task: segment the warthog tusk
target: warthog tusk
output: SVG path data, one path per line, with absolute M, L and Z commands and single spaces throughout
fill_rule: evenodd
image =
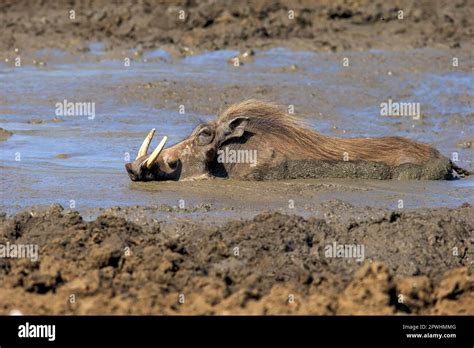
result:
M 165 135 L 159 144 L 147 160 L 146 165 L 147 168 L 150 168 L 155 161 L 158 157 L 162 150 L 167 140 L 167 138 Z
M 155 128 L 153 128 L 148 134 L 144 141 L 143 142 L 138 152 L 136 159 L 146 155 L 148 151 L 149 146 L 153 137 L 155 132 Z

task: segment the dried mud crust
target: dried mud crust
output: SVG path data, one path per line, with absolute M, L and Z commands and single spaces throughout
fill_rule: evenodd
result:
M 85 222 L 78 213 L 53 206 L 47 211 L 26 211 L 11 217 L 0 215 L 0 243 L 39 244 L 39 262 L 23 259 L 0 259 L 0 314 L 6 314 L 15 308 L 28 314 L 258 314 L 474 314 L 474 275 L 470 269 L 472 251 L 470 247 L 474 225 L 474 208 L 467 205 L 454 209 L 424 209 L 403 212 L 372 209 L 357 210 L 344 202 L 328 202 L 325 220 L 264 212 L 247 221 L 231 221 L 219 226 L 188 222 L 159 222 L 146 219 L 135 223 L 109 213 Z M 332 259 L 324 256 L 324 246 L 334 243 L 343 244 L 363 244 L 365 249 L 365 260 L 360 264 L 353 259 Z M 69 301 L 71 295 L 75 295 L 75 304 Z
M 104 1 L 75 1 L 5 0 L 0 5 L 0 50 L 54 47 L 87 51 L 89 42 L 104 41 L 108 48 L 132 48 L 149 49 L 168 45 L 180 53 L 187 54 L 197 50 L 210 50 L 226 48 L 264 47 L 285 45 L 298 48 L 333 51 L 379 48 L 441 46 L 453 48 L 459 47 L 472 38 L 473 7 L 469 0 L 406 1 L 362 0 L 355 1 L 339 0 L 314 1 L 272 0 L 238 1 L 224 0 L 187 1 L 183 0 L 167 1 L 143 1 L 133 4 L 127 1 L 112 3 Z M 71 20 L 68 13 L 75 10 L 75 19 Z M 289 19 L 289 11 L 294 11 L 295 19 Z M 184 11 L 184 20 L 179 19 L 180 11 Z M 403 10 L 403 20 L 399 19 L 399 10 Z

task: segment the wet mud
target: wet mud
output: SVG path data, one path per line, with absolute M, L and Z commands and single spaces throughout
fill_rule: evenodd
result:
M 264 207 L 279 209 L 289 200 L 303 194 L 305 185 L 288 179 L 304 176 L 312 188 L 301 200 L 308 206 L 326 199 L 341 199 L 352 204 L 390 207 L 401 198 L 408 207 L 455 207 L 472 200 L 474 176 L 453 180 L 415 182 L 406 179 L 447 179 L 450 175 L 451 163 L 433 162 L 424 168 L 405 166 L 396 169 L 373 163 L 286 163 L 270 173 L 255 172 L 256 179 L 280 179 L 256 186 L 250 183 L 223 183 L 212 180 L 206 183 L 131 183 L 123 166 L 136 155 L 140 143 L 152 127 L 157 129 L 157 139 L 166 134 L 171 145 L 187 137 L 199 122 L 212 120 L 231 104 L 250 98 L 276 102 L 284 109 L 292 106 L 298 119 L 317 132 L 334 137 L 368 137 L 401 136 L 429 144 L 460 168 L 474 171 L 473 148 L 468 146 L 473 128 L 469 86 L 474 82 L 468 52 L 463 50 L 454 51 L 463 63 L 454 71 L 450 64 L 453 52 L 433 49 L 349 53 L 353 64 L 346 72 L 340 63 L 344 55 L 273 49 L 266 51 L 256 51 L 252 61 L 241 67 L 228 66 L 227 59 L 235 52 L 219 51 L 176 60 L 135 62 L 128 68 L 116 60 L 107 58 L 105 52 L 82 55 L 79 62 L 72 62 L 73 56 L 51 53 L 47 70 L 35 67 L 9 68 L 8 64 L 2 64 L 4 85 L 16 93 L 6 92 L 0 102 L 0 126 L 8 131 L 0 153 L 3 175 L 0 179 L 3 196 L 0 202 L 0 211 L 11 213 L 35 205 L 58 203 L 67 206 L 73 204 L 81 213 L 88 209 L 136 205 L 151 206 L 163 204 L 174 206 L 182 199 L 188 205 L 213 204 L 217 211 L 229 209 L 222 215 L 238 217 L 252 217 Z M 380 103 L 390 98 L 401 100 L 408 98 L 421 104 L 421 118 L 380 116 Z M 95 102 L 96 116 L 56 116 L 56 103 L 65 100 Z M 274 73 L 273 68 L 298 65 L 295 72 Z M 329 176 L 336 178 L 353 178 L 342 183 L 332 180 L 320 181 Z M 255 192 L 261 192 L 263 199 L 254 204 Z M 386 178 L 396 179 L 388 183 L 373 183 Z M 43 86 L 44 78 L 48 78 L 48 89 Z M 407 87 L 400 92 L 400 85 Z

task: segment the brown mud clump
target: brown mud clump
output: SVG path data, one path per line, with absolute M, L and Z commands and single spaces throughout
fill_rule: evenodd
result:
M 4 141 L 6 140 L 13 135 L 13 133 L 5 129 L 1 128 L 0 129 L 0 141 Z
M 230 221 L 217 226 L 192 222 L 162 222 L 145 219 L 135 222 L 105 213 L 92 221 L 85 221 L 78 212 L 64 210 L 58 204 L 46 210 L 29 210 L 12 216 L 0 215 L 0 281 L 0 315 L 18 310 L 25 314 L 339 314 L 474 314 L 474 275 L 468 266 L 472 263 L 472 253 L 469 249 L 474 225 L 474 208 L 469 206 L 452 209 L 445 208 L 396 211 L 366 209 L 364 214 L 354 214 L 348 205 L 339 206 L 339 211 L 320 219 L 266 212 L 245 221 Z M 26 246 L 37 246 L 37 254 L 27 253 Z

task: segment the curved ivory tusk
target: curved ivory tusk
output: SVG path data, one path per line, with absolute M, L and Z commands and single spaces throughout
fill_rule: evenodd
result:
M 150 168 L 155 161 L 158 157 L 164 147 L 165 144 L 167 140 L 167 138 L 165 135 L 159 144 L 147 160 L 146 165 L 147 168 Z
M 148 151 L 149 146 L 153 137 L 155 132 L 155 128 L 153 128 L 148 134 L 144 141 L 143 142 L 138 152 L 136 159 L 146 155 Z

